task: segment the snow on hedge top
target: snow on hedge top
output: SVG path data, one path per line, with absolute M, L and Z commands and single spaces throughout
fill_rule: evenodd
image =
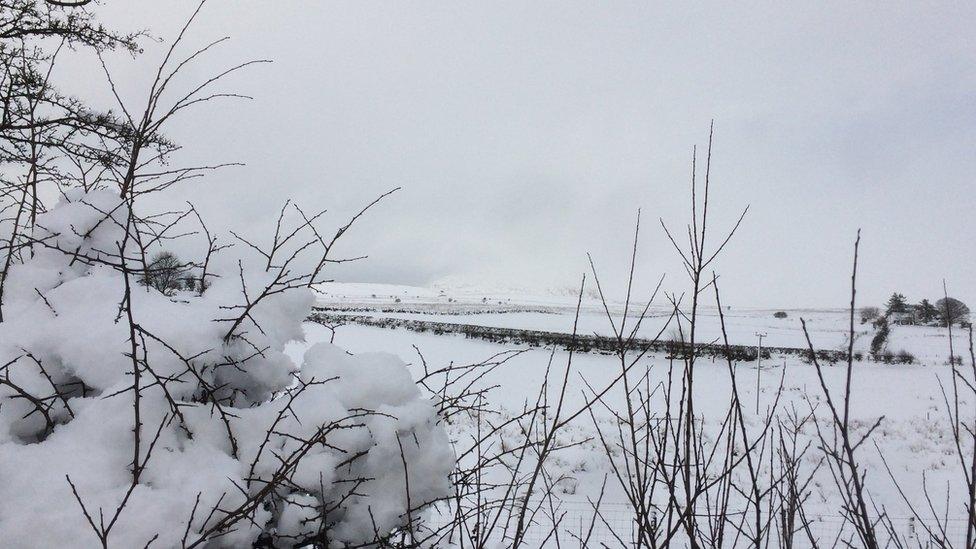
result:
M 408 497 L 404 473 L 409 473 L 410 499 L 414 506 L 446 496 L 453 453 L 429 401 L 422 398 L 403 363 L 391 354 L 352 356 L 326 343 L 312 347 L 298 366 L 282 352 L 286 343 L 303 338 L 302 325 L 315 298 L 309 288 L 272 295 L 254 307 L 241 336 L 227 337 L 229 309 L 245 302 L 240 283 L 259 289 L 272 276 L 261 267 L 250 270 L 245 259 L 243 272 L 222 272 L 203 293 L 183 292 L 172 298 L 129 277 L 141 386 L 141 459 L 150 458 L 110 534 L 110 547 L 141 547 L 158 534 L 154 547 L 180 546 L 186 531 L 190 544 L 253 498 L 262 499 L 249 516 L 207 546 L 249 546 L 262 531 L 275 531 L 281 544 L 289 545 L 328 526 L 331 539 L 359 544 L 405 523 Z M 70 476 L 89 512 L 111 515 L 133 485 L 134 370 L 130 324 L 121 312 L 126 280 L 116 265 L 126 232 L 127 207 L 111 192 L 99 191 L 83 194 L 75 191 L 38 219 L 40 241 L 31 257 L 10 269 L 0 330 L 0 380 L 0 526 L 6 548 L 96 545 L 98 541 L 64 477 Z M 287 462 L 290 481 L 261 492 L 280 475 Z

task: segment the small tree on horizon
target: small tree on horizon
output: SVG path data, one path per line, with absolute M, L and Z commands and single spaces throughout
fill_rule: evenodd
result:
M 890 315 L 894 313 L 903 313 L 908 312 L 908 305 L 906 297 L 902 294 L 895 292 L 890 297 L 886 305 L 886 315 Z
M 960 324 L 968 322 L 970 317 L 970 309 L 964 303 L 957 299 L 950 297 L 945 297 L 936 302 L 935 307 L 938 313 L 938 317 L 941 326 L 947 327 L 956 324 Z
M 144 282 L 148 285 L 163 293 L 168 295 L 180 289 L 186 266 L 182 264 L 174 253 L 167 251 L 163 251 L 156 254 L 152 259 L 145 274 Z
M 931 323 L 939 317 L 939 309 L 926 299 L 922 299 L 921 302 L 914 306 L 919 322 L 926 324 Z
M 874 320 L 881 316 L 881 310 L 877 307 L 871 306 L 861 307 L 860 313 L 860 317 L 862 325 L 863 324 Z

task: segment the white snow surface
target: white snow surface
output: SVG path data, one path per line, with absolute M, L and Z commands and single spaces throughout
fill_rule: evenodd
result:
M 329 517 L 336 541 L 355 543 L 403 523 L 408 498 L 414 505 L 446 496 L 455 453 L 451 442 L 470 436 L 476 425 L 461 420 L 445 428 L 413 380 L 423 372 L 414 345 L 432 365 L 479 362 L 505 349 L 499 345 L 456 337 L 347 325 L 332 331 L 304 321 L 314 304 L 336 309 L 372 309 L 368 314 L 552 331 L 571 331 L 577 295 L 569 291 L 333 283 L 273 296 L 254 309 L 246 327 L 248 340 L 226 339 L 228 308 L 243 302 L 238 272 L 224 272 L 203 295 L 185 292 L 170 297 L 132 281 L 132 311 L 136 323 L 152 336 L 137 337 L 144 391 L 140 406 L 143 460 L 158 429 L 159 435 L 141 479 L 111 532 L 111 547 L 143 547 L 156 535 L 155 547 L 179 546 L 189 520 L 190 533 L 204 530 L 217 519 L 206 516 L 214 505 L 231 510 L 258 486 L 247 479 L 274 475 L 278 462 L 275 457 L 297 450 L 298 442 L 326 426 L 348 425 L 329 435 L 329 446 L 315 446 L 294 474 L 294 487 L 274 510 L 258 509 L 254 523 L 246 522 L 207 547 L 248 547 L 260 531 L 270 529 L 297 539 L 318 529 L 308 510 L 344 497 L 344 479 L 370 478 Z M 7 384 L 0 384 L 0 527 L 4 547 L 83 547 L 99 545 L 65 477 L 70 477 L 89 512 L 110 517 L 132 484 L 134 406 L 130 327 L 119 315 L 125 281 L 119 272 L 107 265 L 72 260 L 72 249 L 112 262 L 105 250 L 117 250 L 125 220 L 117 216 L 99 224 L 100 212 L 116 211 L 119 200 L 110 192 L 74 193 L 39 219 L 46 245 L 36 247 L 33 257 L 10 270 L 0 332 L 0 361 Z M 900 520 L 908 514 L 880 459 L 883 455 L 907 495 L 922 497 L 922 470 L 940 502 L 949 497 L 952 520 L 962 513 L 958 468 L 940 391 L 950 378 L 944 329 L 894 326 L 889 349 L 913 352 L 921 362 L 913 365 L 856 364 L 851 418 L 862 431 L 884 416 L 872 446 L 860 449 L 872 496 Z M 839 309 L 787 310 L 787 319 L 776 319 L 769 309 L 732 309 L 725 312 L 732 343 L 754 344 L 757 332 L 766 333 L 765 346 L 805 346 L 799 318 L 806 318 L 816 348 L 839 348 L 846 343 L 848 313 Z M 762 370 L 741 364 L 737 379 L 742 401 L 767 409 L 782 378 L 785 398 L 779 406 L 824 411 L 814 368 L 797 358 L 773 357 Z M 566 509 L 584 509 L 611 468 L 594 438 L 595 427 L 585 415 L 566 429 L 558 445 L 570 444 L 554 463 Z M 482 380 L 498 410 L 513 412 L 536 397 L 551 351 L 539 349 L 523 353 Z M 726 364 L 701 360 L 696 394 L 704 424 L 714 429 L 727 411 L 730 380 Z M 575 355 L 567 407 L 580 406 L 585 394 L 582 379 L 596 388 L 609 382 L 618 372 L 611 356 Z M 823 470 L 814 482 L 810 512 L 819 517 L 836 516 L 839 500 Z M 610 333 L 602 305 L 591 291 L 584 296 L 579 328 L 580 333 Z M 282 395 L 296 380 L 315 383 L 291 404 L 301 421 L 286 416 L 256 461 L 265 434 L 287 402 Z M 233 443 L 219 414 L 201 401 L 208 387 L 215 387 L 219 398 L 227 399 Z M 719 338 L 717 310 L 701 309 L 700 341 Z M 659 333 L 669 310 L 654 306 L 639 335 L 651 337 Z M 25 395 L 52 395 L 54 385 L 65 395 L 46 402 L 53 429 Z M 825 367 L 826 383 L 835 392 L 843 387 L 844 367 Z M 243 272 L 249 287 L 259 288 L 269 275 L 260 267 Z M 181 378 L 167 386 L 183 417 L 178 419 L 156 379 Z M 856 349 L 866 349 L 873 330 L 858 323 Z M 641 363 L 655 373 L 668 367 L 663 357 L 649 356 Z M 354 467 L 337 467 L 348 454 L 368 452 Z M 623 497 L 610 485 L 605 501 L 612 509 Z M 569 357 L 563 351 L 554 352 L 554 376 Z M 621 403 L 619 391 L 610 393 L 608 404 Z M 350 421 L 364 407 L 376 413 Z M 622 303 L 609 304 L 613 315 L 622 313 Z M 596 422 L 612 422 L 606 413 L 596 413 Z M 188 361 L 203 379 L 188 375 Z M 197 496 L 201 511 L 190 515 Z
M 863 434 L 879 420 L 881 424 L 870 440 L 857 450 L 873 503 L 884 507 L 902 534 L 918 527 L 898 490 L 899 486 L 927 520 L 925 494 L 927 488 L 939 514 L 949 518 L 946 527 L 950 539 L 963 545 L 965 533 L 964 484 L 942 390 L 951 391 L 952 369 L 948 364 L 948 334 L 944 328 L 893 326 L 888 349 L 911 351 L 919 360 L 914 364 L 883 364 L 867 360 L 854 362 L 851 419 L 855 432 Z M 354 313 L 491 326 L 571 332 L 576 298 L 492 294 L 468 288 L 461 292 L 443 288 L 433 300 L 429 290 L 396 288 L 387 294 L 401 297 L 398 303 L 368 290 L 369 299 L 358 301 L 339 283 L 318 296 L 319 307 L 373 309 Z M 557 445 L 580 443 L 554 457 L 552 476 L 560 479 L 560 503 L 567 525 L 588 524 L 592 515 L 590 503 L 598 498 L 605 475 L 610 477 L 603 508 L 615 525 L 626 525 L 613 533 L 626 537 L 630 516 L 623 492 L 612 483 L 613 471 L 597 439 L 593 422 L 586 413 L 560 435 Z M 405 358 L 417 376 L 423 371 L 417 349 L 432 369 L 450 363 L 475 364 L 507 349 L 520 349 L 514 344 L 503 345 L 462 337 L 346 324 L 331 330 L 317 324 L 305 324 L 307 342 L 334 339 L 352 352 L 381 349 Z M 736 365 L 737 386 L 752 428 L 759 428 L 755 403 L 766 414 L 782 379 L 783 389 L 779 412 L 813 413 L 822 427 L 828 425 L 828 413 L 815 368 L 800 357 L 775 355 L 758 370 L 754 362 Z M 847 343 L 850 315 L 843 309 L 787 310 L 787 319 L 773 318 L 775 310 L 733 309 L 724 313 L 732 343 L 755 344 L 757 331 L 765 333 L 764 345 L 806 347 L 799 318 L 806 319 L 815 348 L 840 348 Z M 517 356 L 481 381 L 483 387 L 497 386 L 491 393 L 492 404 L 514 415 L 527 402 L 534 402 L 552 355 L 552 379 L 561 379 L 568 360 L 566 351 L 536 348 Z M 715 432 L 728 411 L 731 385 L 727 364 L 708 358 L 697 362 L 696 411 L 703 419 L 706 432 Z M 566 409 L 582 406 L 589 387 L 602 388 L 618 374 L 620 365 L 612 355 L 576 354 L 573 359 Z M 831 546 L 840 527 L 840 499 L 825 465 L 816 474 L 807 510 L 817 523 L 812 527 L 824 546 Z M 585 295 L 578 332 L 607 334 L 611 331 L 602 305 Z M 708 341 L 720 336 L 717 310 L 706 308 L 701 313 L 700 340 Z M 836 397 L 843 394 L 846 364 L 824 366 L 825 382 Z M 669 361 L 663 356 L 647 356 L 640 363 L 650 371 L 652 384 L 665 381 Z M 812 470 L 819 460 L 815 429 L 808 424 L 800 439 L 813 445 L 803 465 Z M 855 350 L 867 350 L 874 329 L 855 320 Z M 663 324 L 664 309 L 654 308 L 641 333 L 654 336 Z M 472 422 L 451 425 L 452 439 L 469 440 L 477 425 Z M 964 421 L 973 422 L 974 401 L 964 392 L 960 405 Z M 615 422 L 606 411 L 596 411 L 596 421 L 613 433 Z M 615 536 L 602 524 L 596 539 L 616 547 Z M 623 409 L 622 389 L 608 394 L 608 405 Z M 967 342 L 956 332 L 956 354 L 962 354 Z M 533 539 L 541 544 L 549 529 L 543 524 Z M 518 432 L 500 436 L 513 446 L 518 440 Z M 610 304 L 615 316 L 622 312 L 621 303 Z M 886 460 L 899 485 L 894 484 L 882 459 Z M 511 303 L 527 307 L 512 313 Z M 300 354 L 300 345 L 288 349 Z
M 186 530 L 190 541 L 225 516 L 210 509 L 232 510 L 259 489 L 278 471 L 279 457 L 301 450 L 301 442 L 326 429 L 328 445 L 313 444 L 293 475 L 294 486 L 278 489 L 278 510 L 258 506 L 253 522 L 245 520 L 206 547 L 249 547 L 263 529 L 296 539 L 317 530 L 317 521 L 303 521 L 309 505 L 330 505 L 347 494 L 346 479 L 369 478 L 330 517 L 333 540 L 355 543 L 371 539 L 375 528 L 387 531 L 404 522 L 406 506 L 405 473 L 409 474 L 412 505 L 445 496 L 455 457 L 431 404 L 416 388 L 404 363 L 394 355 L 379 353 L 350 354 L 328 343 L 316 343 L 297 356 L 283 353 L 286 344 L 304 339 L 302 324 L 315 300 L 310 290 L 289 291 L 269 297 L 252 310 L 243 328 L 248 339 L 225 338 L 236 305 L 242 303 L 240 276 L 257 289 L 271 276 L 262 268 L 222 273 L 202 295 L 184 291 L 171 298 L 132 279 L 131 308 L 135 323 L 145 331 L 135 336 L 141 376 L 139 460 L 148 460 L 139 483 L 132 485 L 135 417 L 131 328 L 120 307 L 126 283 L 121 272 L 97 261 L 73 260 L 73 250 L 109 263 L 124 240 L 125 212 L 114 192 L 96 191 L 88 194 L 74 192 L 36 222 L 45 245 L 35 246 L 33 257 L 11 268 L 0 326 L 0 366 L 4 365 L 0 394 L 0 545 L 11 548 L 100 546 L 66 478 L 70 478 L 96 524 L 102 513 L 107 524 L 131 487 L 135 486 L 108 537 L 110 547 L 145 547 L 179 547 Z M 296 398 L 265 444 L 265 435 L 289 400 L 283 392 L 296 383 L 296 376 L 306 383 L 317 381 Z M 215 409 L 203 402 L 209 390 L 225 404 L 230 432 Z M 44 396 L 45 416 L 25 395 Z M 340 468 L 340 463 L 361 451 L 366 456 Z M 168 397 L 158 380 L 177 379 L 166 384 Z

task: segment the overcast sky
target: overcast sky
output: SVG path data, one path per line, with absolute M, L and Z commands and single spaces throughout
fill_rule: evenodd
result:
M 913 300 L 939 297 L 944 276 L 952 292 L 970 303 L 976 299 L 976 218 L 976 11 L 973 4 L 875 3 L 708 5 L 582 2 L 411 3 L 211 0 L 191 32 L 191 45 L 228 34 L 232 39 L 188 74 L 187 84 L 241 59 L 266 58 L 274 60 L 226 83 L 223 89 L 253 95 L 255 100 L 204 107 L 173 123 L 169 134 L 186 148 L 181 161 L 243 161 L 248 165 L 211 175 L 203 186 L 184 189 L 217 225 L 258 233 L 273 221 L 277 206 L 288 197 L 311 209 L 329 207 L 335 223 L 380 193 L 399 185 L 404 188 L 370 214 L 346 243 L 346 254 L 370 254 L 369 260 L 337 270 L 339 279 L 424 285 L 448 276 L 498 285 L 569 286 L 579 279 L 591 251 L 609 284 L 622 285 L 636 209 L 644 218 L 637 275 L 649 286 L 667 271 L 666 287 L 679 291 L 686 281 L 657 219 L 681 230 L 688 218 L 691 147 L 706 145 L 710 119 L 715 119 L 712 208 L 715 239 L 748 204 L 751 211 L 717 268 L 723 279 L 724 301 L 739 306 L 840 306 L 847 302 L 853 239 L 862 227 L 861 303 L 879 303 L 897 289 Z M 194 3 L 106 0 L 100 10 L 106 23 L 123 29 L 148 28 L 160 38 L 171 40 Z M 108 60 L 128 97 L 136 98 L 163 46 L 146 42 L 147 53 L 136 61 L 115 55 Z M 106 98 L 104 78 L 82 61 L 63 69 L 85 96 Z

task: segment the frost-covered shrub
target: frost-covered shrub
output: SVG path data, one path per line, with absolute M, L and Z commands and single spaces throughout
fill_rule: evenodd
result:
M 279 548 L 316 536 L 334 543 L 364 543 L 404 525 L 424 504 L 446 496 L 454 456 L 430 402 L 422 397 L 401 360 L 386 354 L 350 355 L 329 344 L 316 344 L 297 365 L 282 351 L 286 343 L 303 338 L 302 323 L 314 303 L 311 290 L 298 287 L 270 295 L 241 312 L 255 297 L 242 297 L 242 283 L 255 292 L 273 282 L 274 273 L 262 268 L 221 273 L 200 295 L 182 294 L 178 302 L 153 288 L 130 281 L 111 251 L 125 248 L 126 211 L 116 193 L 68 191 L 66 198 L 39 219 L 33 256 L 10 268 L 0 333 L 0 521 L 4 547 L 69 547 L 98 545 L 101 530 L 110 547 L 176 546 L 248 547 L 261 535 L 271 534 Z M 240 313 L 247 318 L 236 330 L 228 328 Z

